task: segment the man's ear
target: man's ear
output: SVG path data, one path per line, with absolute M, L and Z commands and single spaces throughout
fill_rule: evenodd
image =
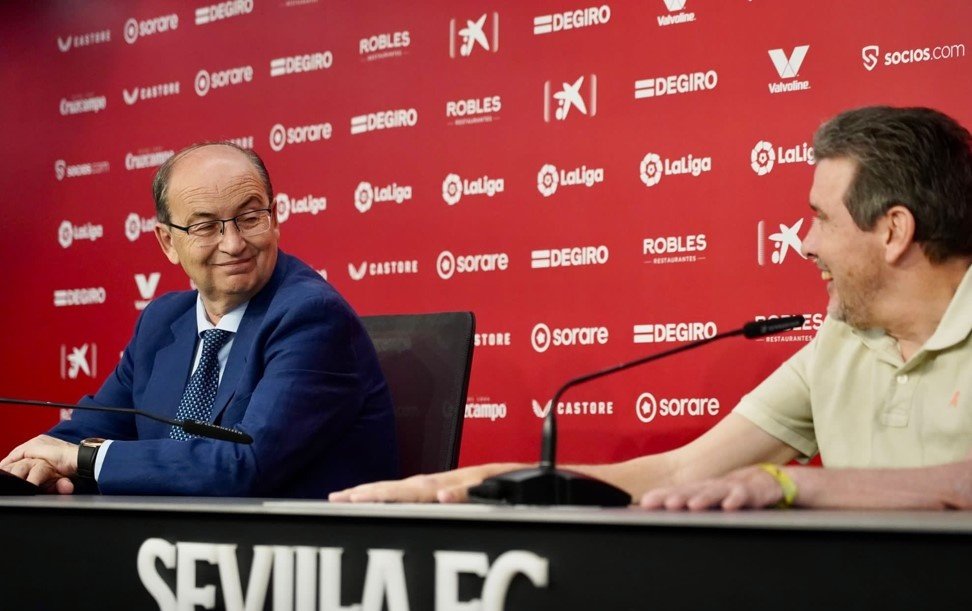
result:
M 916 227 L 916 222 L 912 212 L 902 205 L 893 205 L 885 214 L 882 220 L 882 227 L 886 262 L 891 263 L 897 262 L 915 244 L 914 239 Z
M 173 241 L 173 237 L 170 229 L 157 220 L 155 227 L 155 235 L 165 255 L 171 263 L 176 264 L 180 263 L 179 255 L 174 246 Z

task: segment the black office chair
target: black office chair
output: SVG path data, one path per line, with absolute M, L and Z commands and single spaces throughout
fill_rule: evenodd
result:
M 364 325 L 375 346 L 381 366 L 390 388 L 394 405 L 401 477 L 453 469 L 457 464 L 473 350 L 475 319 L 472 312 L 448 312 L 442 313 L 371 316 L 361 317 Z

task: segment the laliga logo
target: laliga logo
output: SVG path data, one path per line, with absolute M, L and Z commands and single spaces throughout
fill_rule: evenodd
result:
M 61 181 L 64 179 L 66 171 L 66 165 L 67 165 L 65 160 L 57 160 L 54 165 L 56 180 Z
M 138 214 L 134 213 L 130 213 L 126 219 L 125 224 L 125 235 L 128 240 L 134 242 L 140 237 L 141 231 L 141 220 Z
M 442 195 L 445 202 L 451 206 L 459 202 L 462 196 L 462 191 L 463 191 L 461 178 L 455 174 L 448 174 L 446 178 L 444 179 L 442 187 Z
M 444 280 L 448 280 L 454 275 L 456 266 L 455 263 L 455 256 L 449 251 L 442 251 L 437 259 L 436 266 L 436 270 L 439 276 Z
M 756 144 L 751 153 L 751 166 L 753 170 L 757 175 L 762 176 L 768 174 L 773 168 L 776 158 L 775 152 L 771 143 L 761 140 Z
M 640 177 L 643 183 L 648 187 L 656 185 L 660 180 L 663 173 L 663 166 L 662 161 L 659 155 L 652 153 L 648 153 L 643 159 L 640 165 Z
M 657 413 L 657 403 L 655 397 L 650 393 L 643 393 L 638 398 L 636 404 L 636 415 L 641 422 L 650 423 L 655 417 Z
M 543 353 L 550 347 L 551 341 L 551 335 L 550 328 L 544 323 L 538 323 L 533 329 L 531 333 L 531 345 L 536 352 Z M 545 411 L 549 411 L 551 406 L 549 402 L 546 407 Z M 537 407 L 535 406 L 533 411 L 537 412 Z
M 559 182 L 559 178 L 557 168 L 550 164 L 545 164 L 539 171 L 537 179 L 537 187 L 539 192 L 545 197 L 549 197 L 556 192 Z
M 58 242 L 65 249 L 70 247 L 73 241 L 73 229 L 72 224 L 66 220 L 60 224 L 58 231 Z
M 862 48 L 861 55 L 865 69 L 871 71 L 878 65 L 879 46 L 875 45 L 869 45 Z
M 362 213 L 367 212 L 372 206 L 374 199 L 374 192 L 370 183 L 366 182 L 360 182 L 355 191 L 355 207 Z
M 284 194 L 278 194 L 275 198 L 275 204 L 278 223 L 283 223 L 290 217 L 290 201 L 288 196 Z

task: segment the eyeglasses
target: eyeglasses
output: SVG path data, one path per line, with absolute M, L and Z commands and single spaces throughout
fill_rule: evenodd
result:
M 225 231 L 225 224 L 232 221 L 242 237 L 249 237 L 264 233 L 270 229 L 272 208 L 273 207 L 246 212 L 229 219 L 216 219 L 184 226 L 177 225 L 169 222 L 165 223 L 169 227 L 186 232 L 191 240 L 197 245 L 203 246 L 218 243 L 221 239 Z

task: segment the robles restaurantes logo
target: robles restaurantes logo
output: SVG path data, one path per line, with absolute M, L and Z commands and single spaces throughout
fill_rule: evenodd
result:
M 815 312 L 811 313 L 802 313 L 805 320 L 803 325 L 797 328 L 785 332 L 761 337 L 755 340 L 770 343 L 808 342 L 811 341 L 823 324 L 826 316 L 824 312 Z M 795 314 L 772 314 L 764 315 L 756 315 L 752 318 L 757 322 L 792 316 Z
M 536 16 L 533 21 L 533 31 L 534 35 L 548 34 L 606 24 L 611 18 L 611 7 L 605 4 L 598 7 L 593 6 L 587 8 Z
M 661 27 L 692 22 L 696 21 L 696 16 L 694 12 L 688 12 L 684 10 L 687 3 L 686 0 L 663 0 L 669 14 L 657 15 L 657 22 L 659 27 Z
M 455 255 L 447 250 L 439 253 L 436 264 L 437 273 L 441 279 L 448 280 L 457 274 L 484 272 L 506 271 L 509 266 L 509 256 L 505 253 Z
M 460 21 L 454 18 L 450 20 L 450 37 L 449 54 L 452 59 L 457 57 L 456 43 L 459 42 L 458 57 L 469 57 L 477 47 L 486 52 L 497 53 L 499 46 L 499 16 L 497 12 L 482 14 L 477 20 L 465 19 L 465 27 L 461 27 Z
M 90 97 L 75 97 L 71 99 L 61 98 L 59 105 L 59 111 L 62 116 L 66 116 L 86 113 L 90 112 L 97 113 L 107 108 L 107 100 L 106 96 L 92 96 Z
M 157 222 L 155 217 L 141 217 L 136 213 L 132 212 L 126 218 L 124 228 L 124 232 L 127 239 L 132 242 L 136 241 L 142 234 L 153 232 Z
M 152 152 L 135 154 L 130 152 L 126 154 L 125 161 L 125 167 L 128 171 L 158 167 L 175 154 L 173 150 L 161 150 Z
M 127 44 L 134 44 L 140 37 L 144 37 L 174 31 L 178 28 L 179 22 L 178 14 L 173 13 L 142 20 L 137 20 L 133 18 L 128 19 L 123 28 L 123 35 Z
M 657 399 L 651 392 L 645 392 L 638 397 L 635 406 L 636 417 L 643 423 L 650 423 L 657 417 L 702 417 L 706 416 L 713 417 L 719 415 L 720 405 L 718 398 L 708 397 L 674 397 Z
M 793 48 L 789 56 L 786 55 L 783 49 L 774 49 L 767 52 L 778 74 L 781 79 L 796 79 L 810 45 L 801 45 Z M 810 81 L 791 80 L 786 82 L 776 82 L 767 84 L 771 94 L 810 90 Z
M 60 52 L 65 53 L 75 48 L 110 42 L 111 38 L 111 33 L 109 29 L 105 29 L 81 34 L 68 35 L 64 37 L 57 36 L 57 44 Z
M 551 108 L 555 107 L 553 118 L 558 121 L 565 121 L 569 115 L 571 108 L 576 109 L 578 113 L 591 117 L 597 116 L 597 78 L 596 74 L 580 76 L 572 82 L 562 82 L 559 90 L 553 91 L 552 85 L 555 81 L 546 81 L 544 85 L 544 122 L 551 122 Z M 587 79 L 587 88 L 583 87 Z
M 638 99 L 712 90 L 718 85 L 718 73 L 714 70 L 678 74 L 662 77 L 654 77 L 635 81 L 634 98 Z
M 65 219 L 59 226 L 58 231 L 58 243 L 65 249 L 69 248 L 75 241 L 84 240 L 93 242 L 103 237 L 103 226 L 94 224 L 89 222 L 82 225 L 75 225 Z
M 271 78 L 293 74 L 317 71 L 329 69 L 333 64 L 333 55 L 330 50 L 321 52 L 283 57 L 270 60 L 270 74 Z
M 556 414 L 559 416 L 591 415 L 590 416 L 613 415 L 614 411 L 613 401 L 595 400 L 587 400 L 585 401 L 558 401 L 557 405 Z M 532 410 L 536 417 L 541 419 L 546 418 L 550 411 L 552 403 L 552 399 L 542 403 L 534 399 L 531 399 Z
M 413 127 L 417 124 L 418 114 L 415 108 L 388 110 L 351 117 L 351 134 L 355 135 L 368 132 L 387 129 Z
M 604 168 L 588 168 L 585 164 L 570 170 L 560 169 L 551 164 L 544 164 L 539 171 L 537 177 L 537 190 L 545 197 L 549 197 L 555 194 L 559 187 L 584 186 L 589 188 L 604 181 Z
M 357 266 L 352 263 L 348 263 L 347 268 L 349 275 L 352 280 L 359 281 L 368 276 L 410 275 L 419 273 L 418 260 L 390 260 L 388 261 L 363 261 Z
M 774 148 L 773 144 L 765 140 L 761 140 L 756 143 L 751 152 L 751 162 L 750 166 L 757 175 L 762 176 L 769 174 L 776 165 L 803 163 L 810 165 L 815 165 L 814 151 L 811 144 L 806 142 L 786 148 L 782 147 Z
M 655 343 L 664 343 L 694 341 L 712 338 L 718 333 L 717 324 L 712 321 L 698 322 L 655 323 L 641 324 L 634 324 L 633 329 L 633 340 L 634 344 Z
M 758 243 L 757 250 L 757 263 L 761 266 L 767 265 L 765 247 L 768 240 L 772 245 L 772 252 L 770 258 L 770 262 L 775 265 L 782 264 L 791 250 L 795 252 L 802 258 L 807 258 L 802 252 L 802 241 L 798 235 L 803 223 L 804 219 L 800 218 L 790 226 L 778 223 L 779 231 L 766 236 L 765 220 L 760 220 L 757 224 Z
M 53 291 L 53 303 L 55 307 L 82 306 L 88 305 L 103 304 L 106 300 L 106 290 L 102 287 L 91 287 L 93 288 L 70 289 L 59 289 Z
M 491 122 L 499 119 L 499 113 L 502 107 L 502 101 L 500 95 L 494 95 L 480 98 L 463 99 L 446 102 L 446 116 L 449 120 L 447 124 L 456 126 Z
M 108 161 L 103 161 L 69 164 L 63 159 L 55 160 L 54 167 L 55 177 L 59 182 L 67 178 L 73 178 L 98 174 L 107 173 L 110 171 L 110 165 Z
M 213 90 L 252 82 L 254 72 L 252 66 L 246 65 L 212 72 L 203 69 L 198 72 L 194 80 L 194 88 L 198 96 L 203 97 Z
M 310 214 L 314 216 L 327 209 L 327 201 L 325 196 L 317 197 L 309 194 L 299 198 L 293 198 L 285 193 L 278 193 L 275 197 L 275 207 L 277 219 L 279 223 L 284 223 L 294 214 Z
M 639 173 L 641 181 L 648 187 L 652 187 L 658 184 L 664 176 L 689 175 L 696 177 L 712 170 L 712 157 L 697 157 L 690 154 L 677 158 L 663 158 L 655 153 L 647 153 L 640 162 Z
M 862 48 L 861 56 L 866 71 L 872 71 L 880 64 L 887 66 L 945 60 L 965 57 L 966 53 L 965 43 L 952 43 L 942 45 L 910 48 L 886 52 L 881 56 L 879 45 L 868 45 Z
M 593 246 L 569 247 L 554 249 L 531 250 L 531 269 L 545 269 L 563 267 L 571 267 L 595 265 L 603 265 L 607 263 L 609 258 L 609 251 L 606 245 Z
M 144 87 L 137 86 L 129 91 L 123 88 L 122 93 L 126 105 L 134 105 L 136 102 L 179 94 L 180 92 L 180 81 L 172 81 L 174 82 L 162 83 Z
M 400 185 L 393 183 L 381 187 L 375 186 L 368 182 L 363 181 L 358 184 L 354 195 L 355 207 L 362 213 L 367 212 L 376 203 L 394 202 L 392 203 L 401 204 L 412 199 L 412 187 L 409 185 Z
M 487 175 L 474 179 L 463 179 L 457 174 L 450 173 L 445 178 L 442 185 L 442 198 L 450 206 L 457 204 L 463 196 L 476 196 L 485 195 L 491 198 L 496 194 L 504 192 L 504 178 L 491 178 Z
M 545 323 L 536 323 L 531 332 L 531 345 L 536 352 L 541 353 L 545 352 L 552 347 L 559 347 L 605 345 L 609 340 L 609 332 L 607 328 L 602 326 L 551 328 Z
M 269 142 L 271 149 L 275 152 L 280 152 L 287 144 L 297 144 L 317 142 L 330 139 L 333 132 L 332 125 L 328 122 L 290 127 L 288 128 L 278 123 L 271 128 L 269 135 Z
M 373 35 L 359 40 L 359 54 L 363 61 L 375 61 L 395 57 L 400 57 L 407 54 L 407 49 L 411 43 L 410 34 L 408 30 Z
M 660 264 L 683 263 L 690 263 L 705 260 L 706 257 L 701 254 L 707 250 L 707 238 L 705 234 L 689 234 L 676 236 L 647 237 L 642 240 L 642 250 L 645 257 L 645 263 Z
M 230 0 L 225 2 L 200 7 L 195 10 L 195 24 L 198 26 L 222 20 L 252 13 L 254 3 L 253 0 Z

